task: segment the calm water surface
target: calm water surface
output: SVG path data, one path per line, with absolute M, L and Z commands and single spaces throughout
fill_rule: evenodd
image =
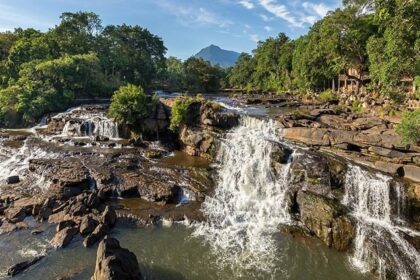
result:
M 182 225 L 175 225 L 169 228 L 163 227 L 138 229 L 120 228 L 114 229 L 112 235 L 118 238 L 122 246 L 128 248 L 136 254 L 143 274 L 148 279 L 178 280 L 185 279 L 202 279 L 206 280 L 219 279 L 340 279 L 344 280 L 359 279 L 370 279 L 351 268 L 346 255 L 330 250 L 316 240 L 301 240 L 293 239 L 279 233 L 274 237 L 278 246 L 278 252 L 277 269 L 268 273 L 257 271 L 247 271 L 235 270 L 235 268 L 218 266 L 215 260 L 216 256 L 202 240 L 191 236 L 192 230 Z M 53 234 L 54 228 L 50 226 L 41 236 L 33 237 L 29 231 L 24 231 L 8 236 L 1 236 L 0 241 L 0 269 L 2 273 L 12 264 L 48 250 L 48 256 L 28 271 L 13 279 L 54 279 L 59 276 L 67 276 L 73 279 L 89 279 L 93 273 L 96 255 L 96 248 L 85 249 L 81 244 L 81 240 L 74 242 L 67 248 L 60 250 L 55 250 L 48 248 L 48 240 Z

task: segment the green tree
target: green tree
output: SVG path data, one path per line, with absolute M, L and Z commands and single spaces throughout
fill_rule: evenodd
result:
M 156 105 L 158 101 L 157 97 L 147 95 L 141 87 L 130 84 L 126 86 L 122 86 L 116 91 L 112 97 L 111 104 L 109 110 L 109 116 L 113 118 L 120 124 L 128 126 L 132 130 L 137 132 L 141 132 L 143 127 L 142 124 L 144 120 L 149 116 L 152 110 Z
M 66 54 L 70 55 L 87 53 L 96 50 L 97 36 L 101 33 L 102 29 L 101 20 L 97 14 L 89 12 L 79 12 L 73 13 L 67 12 L 60 15 L 61 23 L 58 25 L 49 32 L 55 43 L 58 50 L 61 54 Z
M 418 144 L 420 141 L 420 110 L 416 110 L 416 111 L 404 113 L 401 123 L 397 126 L 396 131 L 401 137 L 404 144 Z
M 151 88 L 152 82 L 162 77 L 165 69 L 165 59 L 164 55 L 166 50 L 162 40 L 158 37 L 150 33 L 149 31 L 138 26 L 129 26 L 124 24 L 120 26 L 107 26 L 101 34 L 98 44 L 98 54 L 105 73 L 117 86 L 128 83 L 137 84 L 146 90 Z
M 291 88 L 292 53 L 293 54 L 294 45 L 284 33 L 280 33 L 277 38 L 270 38 L 263 42 L 259 42 L 257 49 L 254 50 L 255 70 L 253 74 L 253 83 L 259 90 L 281 92 Z
M 212 66 L 209 62 L 202 59 L 192 57 L 184 62 L 184 70 L 185 74 L 184 79 L 184 83 L 188 92 L 198 93 L 203 92 L 214 92 L 220 89 L 220 79 L 223 75 L 219 67 Z
M 252 87 L 251 79 L 255 70 L 254 60 L 253 60 L 252 56 L 246 53 L 242 53 L 239 57 L 236 63 L 230 71 L 228 77 L 229 75 L 229 84 L 234 87 L 241 89 L 245 89 L 249 86 Z
M 166 69 L 164 81 L 164 88 L 170 91 L 181 91 L 185 88 L 183 83 L 185 79 L 185 75 L 183 66 L 183 62 L 181 60 L 171 56 L 166 61 Z
M 370 63 L 370 74 L 372 79 L 385 94 L 391 94 L 397 90 L 400 84 L 400 79 L 405 76 L 413 78 L 420 75 L 420 34 L 419 30 L 420 22 L 420 6 L 417 0 L 404 0 L 382 1 L 377 0 L 375 3 L 375 20 L 379 27 L 379 32 L 370 38 L 367 47 Z

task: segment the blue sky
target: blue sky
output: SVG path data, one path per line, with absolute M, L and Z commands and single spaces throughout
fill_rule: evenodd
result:
M 307 32 L 308 28 L 317 20 L 323 17 L 329 11 L 341 6 L 340 0 L 213 0 L 47 0 L 0 0 L 0 31 L 11 30 L 16 27 L 33 27 L 45 31 L 59 22 L 59 16 L 62 12 L 91 11 L 100 15 L 104 25 L 125 23 L 144 27 L 163 39 L 168 50 L 168 55 L 173 55 L 185 59 L 198 52 L 201 48 L 214 44 L 226 49 L 242 52 L 251 52 L 256 46 L 257 40 L 263 40 L 270 36 L 276 36 L 280 31 L 285 33 L 293 39 Z

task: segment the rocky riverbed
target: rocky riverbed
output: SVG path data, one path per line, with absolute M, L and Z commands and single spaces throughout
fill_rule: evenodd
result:
M 355 260 L 364 263 L 357 269 L 390 278 L 416 277 L 419 271 L 409 265 L 418 258 L 420 245 L 420 200 L 418 163 L 420 148 L 415 146 L 401 146 L 399 137 L 393 131 L 395 124 L 392 120 L 355 114 L 338 108 L 333 104 L 301 104 L 294 100 L 244 101 L 238 99 L 218 110 L 208 102 L 196 102 L 190 106 L 186 122 L 176 135 L 168 130 L 171 99 L 161 100 L 148 120 L 144 137 L 130 139 L 130 131 L 113 123 L 105 114 L 106 106 L 83 106 L 48 118 L 47 122 L 30 130 L 2 131 L 0 138 L 1 175 L 0 196 L 0 237 L 26 231 L 44 236 L 45 224 L 54 224 L 56 229 L 49 229 L 49 247 L 62 248 L 81 242 L 79 246 L 92 247 L 108 235 L 117 233 L 120 227 L 144 227 L 181 222 L 194 225 L 193 235 L 212 245 L 210 251 L 220 254 L 226 249 L 219 234 L 225 230 L 232 232 L 259 230 L 251 235 L 231 235 L 252 253 L 238 252 L 244 263 L 261 247 L 251 247 L 277 231 L 299 239 L 316 237 L 329 247 L 345 252 Z M 261 103 L 298 108 L 302 106 L 300 110 L 256 118 L 240 116 L 249 108 Z M 107 242 L 118 257 L 132 254 L 120 248 L 116 241 L 107 239 L 98 252 L 97 268 L 92 279 L 110 279 L 100 263 L 108 263 Z M 41 265 L 43 261 L 38 255 L 9 268 L 11 275 Z M 256 188 L 259 193 L 227 191 L 222 172 L 231 172 L 234 188 Z M 211 205 L 213 198 L 229 208 L 227 212 L 215 212 Z M 363 237 L 368 234 L 375 237 L 372 232 L 377 225 L 376 233 L 383 236 L 387 242 L 380 242 Z M 139 270 L 134 266 L 113 268 L 123 273 Z M 248 138 L 246 131 L 253 135 L 242 149 L 236 140 Z M 252 224 L 254 217 L 268 222 L 257 228 Z M 268 208 L 263 205 L 278 195 L 281 199 Z M 235 267 L 226 254 L 223 266 Z M 373 219 L 371 225 L 362 224 L 363 218 Z M 245 211 L 237 204 L 241 202 L 249 204 Z M 280 192 L 277 178 L 284 178 Z M 237 166 L 240 157 L 250 159 Z M 52 253 L 49 249 L 42 251 L 41 256 Z M 368 197 L 365 203 L 361 201 L 360 195 Z M 218 226 L 221 217 L 228 219 Z M 381 219 L 387 224 L 376 224 Z M 361 243 L 368 251 L 362 252 Z M 233 159 L 225 158 L 231 152 Z M 255 201 L 264 201 L 261 207 Z M 223 166 L 228 162 L 234 166 Z

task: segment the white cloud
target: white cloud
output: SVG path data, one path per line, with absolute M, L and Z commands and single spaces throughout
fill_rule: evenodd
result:
M 197 8 L 188 6 L 186 7 L 175 5 L 166 1 L 160 1 L 156 2 L 167 11 L 175 16 L 181 24 L 190 27 L 212 25 L 217 26 L 221 28 L 227 28 L 234 23 L 222 18 L 202 7 Z
M 255 7 L 254 3 L 249 0 L 243 0 L 239 1 L 240 4 L 247 9 L 253 9 Z
M 329 7 L 322 3 L 317 4 L 306 2 L 305 1 L 302 5 L 305 10 L 311 13 L 315 13 L 317 16 L 322 17 L 326 16 L 326 15 L 330 9 Z
M 265 26 L 264 28 L 267 32 L 271 32 L 272 30 L 273 29 L 269 26 Z
M 302 3 L 297 0 L 290 0 L 285 4 L 281 4 L 279 0 L 258 0 L 258 4 L 265 9 L 268 13 L 272 14 L 275 18 L 279 18 L 284 20 L 288 23 L 290 27 L 296 27 L 300 28 L 305 26 L 314 24 L 318 20 L 326 16 L 330 10 L 333 10 L 341 5 L 338 1 L 331 5 L 327 5 L 321 2 L 319 3 L 304 2 Z M 260 14 L 260 16 L 264 22 L 269 22 L 274 18 L 270 17 L 265 14 Z
M 291 14 L 285 5 L 281 4 L 280 4 L 275 0 L 259 0 L 259 4 L 268 12 L 279 18 L 280 18 L 288 22 L 291 26 L 298 27 L 302 27 L 302 23 L 296 20 L 297 19 L 293 16 Z

